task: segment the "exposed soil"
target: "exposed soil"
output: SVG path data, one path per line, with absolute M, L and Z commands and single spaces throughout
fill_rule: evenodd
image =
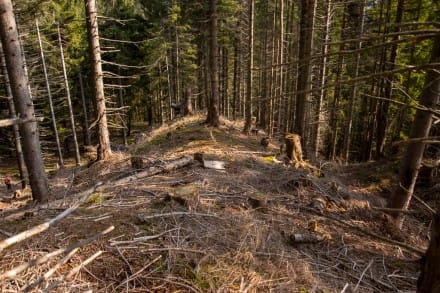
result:
M 381 162 L 343 166 L 327 162 L 313 163 L 320 171 L 320 176 L 310 170 L 283 163 L 283 158 L 278 155 L 279 143 L 275 138 L 266 149 L 259 144 L 263 134 L 248 137 L 241 134 L 240 126 L 226 120 L 220 129 L 211 129 L 202 124 L 200 117 L 192 117 L 139 136 L 129 149 L 132 155 L 141 156 L 149 166 L 157 166 L 186 155 L 203 152 L 206 159 L 226 162 L 225 170 L 206 169 L 197 161 L 183 168 L 119 185 L 112 184 L 117 179 L 135 172 L 130 163 L 130 153 L 116 153 L 110 161 L 50 171 L 51 201 L 48 208 L 32 206 L 28 190 L 20 199 L 11 199 L 2 185 L 0 208 L 0 231 L 15 234 L 52 219 L 79 199 L 79 194 L 101 181 L 106 185 L 98 189 L 71 214 L 42 233 L 6 249 L 1 253 L 0 274 L 30 260 L 95 235 L 113 225 L 114 230 L 80 249 L 64 264 L 36 288 L 43 289 L 53 284 L 52 292 L 181 292 L 409 292 L 415 290 L 419 269 L 420 252 L 427 248 L 429 215 L 418 203 L 410 208 L 418 212 L 408 215 L 402 232 L 395 232 L 386 214 L 372 208 L 384 206 L 396 174 L 394 164 Z M 0 280 L 0 292 L 16 292 L 35 281 L 61 260 L 65 254 L 28 269 L 12 278 Z M 103 254 L 67 278 L 63 277 L 97 251 Z M 407 248 L 379 238 L 375 234 L 407 244 Z M 318 239 L 305 243 L 299 242 L 296 235 Z M 2 175 L 10 170 L 0 167 Z M 0 233 L 0 241 L 8 237 Z

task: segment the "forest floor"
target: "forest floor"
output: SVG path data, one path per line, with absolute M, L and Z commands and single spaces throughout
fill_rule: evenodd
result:
M 414 292 L 419 272 L 420 251 L 427 249 L 429 214 L 415 201 L 410 208 L 417 213 L 407 215 L 402 232 L 395 232 L 385 214 L 373 207 L 383 207 L 396 174 L 396 164 L 391 162 L 373 162 L 344 166 L 327 162 L 315 163 L 320 175 L 306 169 L 284 164 L 278 152 L 279 143 L 276 139 L 266 148 L 260 145 L 262 135 L 246 136 L 241 133 L 241 125 L 227 121 L 218 129 L 206 128 L 200 116 L 180 120 L 171 125 L 138 136 L 138 142 L 130 145 L 128 153 L 117 153 L 108 161 L 50 171 L 51 203 L 47 206 L 33 206 L 27 190 L 21 198 L 13 200 L 2 185 L 0 192 L 0 230 L 14 235 L 54 218 L 81 198 L 81 192 L 92 189 L 92 195 L 69 215 L 43 232 L 0 252 L 0 292 L 15 292 L 26 287 L 59 263 L 60 267 L 36 287 L 52 292 L 206 292 Z M 196 161 L 175 170 L 119 184 L 117 180 L 134 172 L 129 160 L 132 155 L 140 156 L 148 166 L 165 166 L 168 162 L 203 151 L 205 159 L 225 162 L 224 170 L 205 168 Z M 63 260 L 61 255 L 7 279 L 4 272 L 33 259 L 99 234 L 112 225 L 114 230 L 73 251 Z M 86 259 L 98 251 L 103 252 L 87 265 Z M 13 171 L 3 163 L 0 174 Z M 0 233 L 0 242 L 7 237 Z M 96 188 L 96 182 L 106 183 Z

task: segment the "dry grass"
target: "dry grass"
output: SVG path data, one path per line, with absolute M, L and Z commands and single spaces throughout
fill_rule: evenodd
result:
M 317 178 L 305 170 L 269 162 L 257 152 L 277 151 L 276 143 L 267 151 L 259 145 L 259 137 L 244 137 L 234 124 L 228 121 L 219 129 L 210 129 L 201 124 L 201 117 L 192 117 L 154 131 L 146 139 L 131 147 L 131 151 L 148 159 L 152 165 L 201 151 L 209 158 L 226 161 L 225 171 L 206 169 L 197 164 L 120 186 L 112 186 L 111 181 L 132 171 L 127 154 L 118 154 L 108 161 L 95 163 L 89 168 L 83 167 L 60 170 L 51 177 L 52 198 L 62 202 L 62 206 L 68 206 L 76 200 L 72 195 L 91 187 L 99 181 L 109 182 L 109 186 L 95 192 L 91 200 L 84 204 L 71 215 L 45 232 L 10 248 L 2 253 L 0 261 L 0 273 L 48 252 L 94 235 L 111 225 L 116 226 L 113 232 L 82 248 L 52 276 L 37 288 L 43 289 L 57 281 L 61 281 L 53 292 L 83 292 L 90 290 L 97 292 L 341 292 L 385 292 L 410 291 L 415 289 L 418 267 L 418 255 L 394 245 L 368 236 L 343 224 L 345 222 L 390 237 L 387 220 L 381 213 L 370 209 L 364 202 L 379 205 L 384 202 L 379 192 L 365 187 L 354 178 L 338 176 L 333 169 L 322 170 L 327 176 Z M 56 216 L 60 211 L 58 206 L 40 210 L 26 206 L 20 208 L 31 213 L 19 213 L 14 218 L 18 203 L 2 203 L 0 230 L 17 233 Z M 62 257 L 58 257 L 45 264 L 27 270 L 14 278 L 0 281 L 0 292 L 16 292 L 46 272 Z M 426 222 L 411 216 L 399 240 L 421 248 L 426 246 Z M 304 244 L 291 243 L 288 234 L 307 233 L 310 221 L 317 222 L 318 232 L 328 235 L 324 242 Z M 169 195 L 189 184 L 198 195 L 198 201 L 187 204 L 170 199 Z M 65 281 L 63 276 L 100 249 L 104 253 Z M 255 197 L 264 199 L 264 205 L 255 208 L 249 200 Z M 323 209 L 314 211 L 313 203 L 318 198 L 325 202 Z M 335 222 L 329 215 L 340 220 Z

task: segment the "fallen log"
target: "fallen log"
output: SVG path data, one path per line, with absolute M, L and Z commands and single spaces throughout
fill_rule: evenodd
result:
M 193 163 L 193 158 L 188 156 L 183 157 L 166 163 L 162 165 L 152 166 L 142 171 L 129 176 L 118 179 L 110 185 L 117 185 L 126 184 L 133 181 L 156 175 L 160 173 L 167 172 L 180 168 L 184 167 Z

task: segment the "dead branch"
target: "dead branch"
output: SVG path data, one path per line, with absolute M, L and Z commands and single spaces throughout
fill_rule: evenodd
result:
M 2 234 L 8 237 L 11 237 L 13 234 L 3 230 L 0 230 L 0 234 Z
M 151 235 L 133 238 L 133 240 L 119 241 L 111 241 L 111 246 L 115 246 L 119 244 L 132 244 L 138 242 L 142 242 L 151 240 L 159 238 L 164 235 L 168 233 L 173 231 L 178 230 L 178 228 L 174 228 L 155 235 Z
M 434 136 L 430 137 L 412 138 L 404 140 L 396 141 L 392 143 L 392 146 L 396 146 L 404 144 L 416 143 L 420 142 L 433 144 L 434 143 L 438 144 L 439 142 L 440 144 L 440 136 Z M 435 111 L 435 114 L 438 114 L 438 111 Z M 426 110 L 424 107 L 423 109 L 419 109 L 422 110 Z
M 103 184 L 100 182 L 93 187 L 89 189 L 82 193 L 83 194 L 82 198 L 70 207 L 60 214 L 54 218 L 46 222 L 36 226 L 4 240 L 0 242 L 0 253 L 5 249 L 10 246 L 31 237 L 44 231 L 56 223 L 70 214 L 94 192 L 95 192 L 97 188 Z
M 53 267 L 42 276 L 32 283 L 23 289 L 21 291 L 28 292 L 37 286 L 42 282 L 47 279 L 51 276 L 64 264 L 80 249 L 76 248 L 71 251 L 63 258 Z
M 103 231 L 93 236 L 82 241 L 77 242 L 70 245 L 64 248 L 61 248 L 47 254 L 38 258 L 32 260 L 27 263 L 22 264 L 0 275 L 0 281 L 1 281 L 7 278 L 12 278 L 27 269 L 34 266 L 39 265 L 46 262 L 52 258 L 57 256 L 63 253 L 68 253 L 73 250 L 79 248 L 83 247 L 98 239 L 100 237 L 114 230 L 114 226 L 110 226 L 110 227 Z
M 348 227 L 358 231 L 362 233 L 375 238 L 393 245 L 395 245 L 408 250 L 409 251 L 422 255 L 426 252 L 424 250 L 417 247 L 414 247 L 408 244 L 390 239 L 372 232 L 350 223 L 348 223 L 336 217 L 329 214 L 325 214 L 321 212 L 316 210 L 316 209 L 303 206 L 299 206 L 300 209 L 308 211 L 335 221 Z M 275 213 L 287 216 L 293 217 L 295 215 L 288 213 L 271 209 Z
M 194 212 L 170 212 L 172 213 L 167 213 L 151 215 L 150 216 L 142 215 L 138 215 L 138 219 L 144 222 L 145 222 L 150 219 L 159 218 L 170 217 L 186 215 L 191 216 L 211 217 L 224 220 L 223 219 L 223 218 L 213 214 L 206 214 Z
M 152 176 L 160 173 L 167 172 L 180 168 L 184 167 L 193 163 L 193 158 L 187 156 L 183 157 L 173 161 L 169 162 L 162 166 L 153 166 L 143 171 L 136 173 L 133 175 L 121 178 L 113 182 L 112 185 L 120 185 L 130 183 L 130 182 Z
M 42 291 L 45 292 L 51 292 L 51 290 L 55 288 L 63 281 L 70 278 L 75 274 L 77 273 L 84 267 L 90 263 L 104 252 L 100 250 L 88 258 L 70 271 L 62 277 L 62 279 L 53 283 Z
M 408 214 L 414 214 L 418 213 L 418 211 L 412 210 L 397 209 L 393 208 L 374 207 L 372 207 L 370 208 L 373 210 L 387 212 L 399 213 Z
M 17 118 L 4 119 L 0 120 L 0 128 L 2 127 L 6 127 L 14 125 L 27 123 L 32 122 L 40 122 L 44 120 L 44 118 L 42 117 L 35 118 L 23 119 L 17 117 Z
M 136 277 L 146 269 L 156 262 L 162 258 L 162 255 L 160 255 L 146 265 L 141 269 L 135 273 L 130 276 L 115 288 L 116 289 L 135 279 Z

